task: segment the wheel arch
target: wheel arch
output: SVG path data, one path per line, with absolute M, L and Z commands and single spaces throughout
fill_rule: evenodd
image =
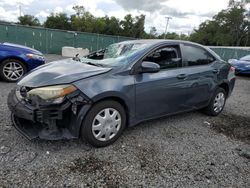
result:
M 26 62 L 23 58 L 16 56 L 9 56 L 2 58 L 0 62 L 1 63 L 9 59 L 14 59 L 20 61 L 24 64 L 27 71 L 29 70 L 29 68 Z
M 127 103 L 125 101 L 122 97 L 117 96 L 113 95 L 114 96 L 107 96 L 100 98 L 99 98 L 93 102 L 93 106 L 94 105 L 98 103 L 103 101 L 112 100 L 118 102 L 120 104 L 121 104 L 125 111 L 126 115 L 126 120 L 127 118 L 126 125 L 127 126 L 128 126 L 129 120 L 129 114 L 130 110 Z
M 220 84 L 219 87 L 225 90 L 226 94 L 226 97 L 228 97 L 230 89 L 229 88 L 229 84 L 225 82 L 224 82 Z
M 76 124 L 76 128 L 74 132 L 74 134 L 77 138 L 78 137 L 80 136 L 80 132 L 82 127 L 82 123 L 83 123 L 85 118 L 93 106 L 98 103 L 104 101 L 108 100 L 112 100 L 117 102 L 120 104 L 121 104 L 125 111 L 126 117 L 126 126 L 127 128 L 130 123 L 130 114 L 131 110 L 126 102 L 126 99 L 122 97 L 117 93 L 111 92 L 112 93 L 108 92 L 101 95 L 96 96 L 92 98 L 90 103 L 86 105 L 83 105 L 80 110 L 78 116 L 79 116 L 77 121 Z

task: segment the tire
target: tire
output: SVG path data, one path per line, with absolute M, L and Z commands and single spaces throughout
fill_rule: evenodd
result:
M 225 90 L 222 88 L 217 88 L 208 106 L 203 110 L 205 114 L 209 115 L 210 116 L 217 116 L 223 111 L 226 101 L 226 95 L 227 97 Z M 220 102 L 218 102 L 219 98 L 218 99 L 219 95 L 224 96 L 224 101 L 220 100 Z M 216 100 L 218 105 L 219 104 L 218 106 L 217 104 L 217 109 L 215 106 Z
M 19 61 L 21 60 L 13 59 L 7 59 L 0 63 L 0 78 L 4 80 L 4 81 L 11 82 L 15 82 L 17 81 L 23 76 L 27 73 L 27 69 L 23 62 Z
M 108 101 L 103 101 L 98 103 L 93 106 L 87 114 L 82 124 L 81 129 L 81 138 L 85 141 L 86 141 L 91 145 L 95 147 L 104 147 L 109 145 L 115 142 L 121 135 L 126 126 L 126 113 L 122 105 L 119 103 L 115 101 L 111 100 L 106 100 Z M 106 133 L 105 135 L 103 134 Z

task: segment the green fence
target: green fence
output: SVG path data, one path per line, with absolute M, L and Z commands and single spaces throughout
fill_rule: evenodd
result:
M 215 52 L 223 59 L 226 61 L 228 61 L 230 59 L 238 59 L 244 56 L 249 55 L 250 55 L 250 47 L 210 47 L 210 49 L 211 49 Z
M 79 32 L 69 31 L 50 29 L 38 27 L 32 27 L 24 26 L 13 24 L 4 24 L 0 23 L 0 42 L 9 42 L 23 45 L 31 47 L 39 50 L 44 53 L 57 54 L 61 54 L 62 46 L 71 46 L 76 47 L 87 48 L 91 51 L 95 51 L 106 47 L 110 44 L 118 42 L 127 40 L 131 40 L 133 38 L 126 37 L 105 35 L 90 33 Z
M 125 37 L 117 36 L 104 35 L 100 34 L 79 32 L 69 31 L 50 29 L 38 27 L 32 27 L 24 26 L 13 24 L 0 23 L 0 42 L 9 42 L 23 45 L 31 47 L 41 51 L 44 53 L 57 54 L 61 54 L 61 50 L 63 46 L 71 46 L 76 47 L 87 48 L 91 51 L 95 51 L 106 47 L 110 44 L 122 41 L 134 39 L 134 38 Z M 213 50 L 225 60 L 232 59 L 237 59 L 246 55 L 250 55 L 250 48 L 244 47 L 209 47 Z

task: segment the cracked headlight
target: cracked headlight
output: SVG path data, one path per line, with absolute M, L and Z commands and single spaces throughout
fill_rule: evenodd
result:
M 77 90 L 77 89 L 75 86 L 71 85 L 58 85 L 56 86 L 52 86 L 44 87 L 33 89 L 28 92 L 27 93 L 27 97 L 31 99 L 32 97 L 37 96 L 44 100 L 44 101 L 49 102 L 57 103 L 57 104 L 62 102 L 65 96 Z

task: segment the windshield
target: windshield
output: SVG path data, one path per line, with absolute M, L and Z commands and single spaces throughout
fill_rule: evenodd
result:
M 133 53 L 142 49 L 146 46 L 146 44 L 138 43 L 131 43 L 127 44 L 119 43 L 117 44 L 113 44 L 108 47 L 105 51 L 104 55 L 104 59 L 112 58 L 116 58 L 124 56 L 128 56 Z
M 90 55 L 83 58 L 81 58 L 81 62 L 93 65 L 100 66 L 119 66 L 129 62 L 129 58 L 134 54 L 142 50 L 143 50 L 149 46 L 151 45 L 149 44 L 148 44 L 136 42 L 134 43 L 119 43 L 113 44 L 109 46 L 104 50 L 101 50 L 97 52 L 90 54 Z

